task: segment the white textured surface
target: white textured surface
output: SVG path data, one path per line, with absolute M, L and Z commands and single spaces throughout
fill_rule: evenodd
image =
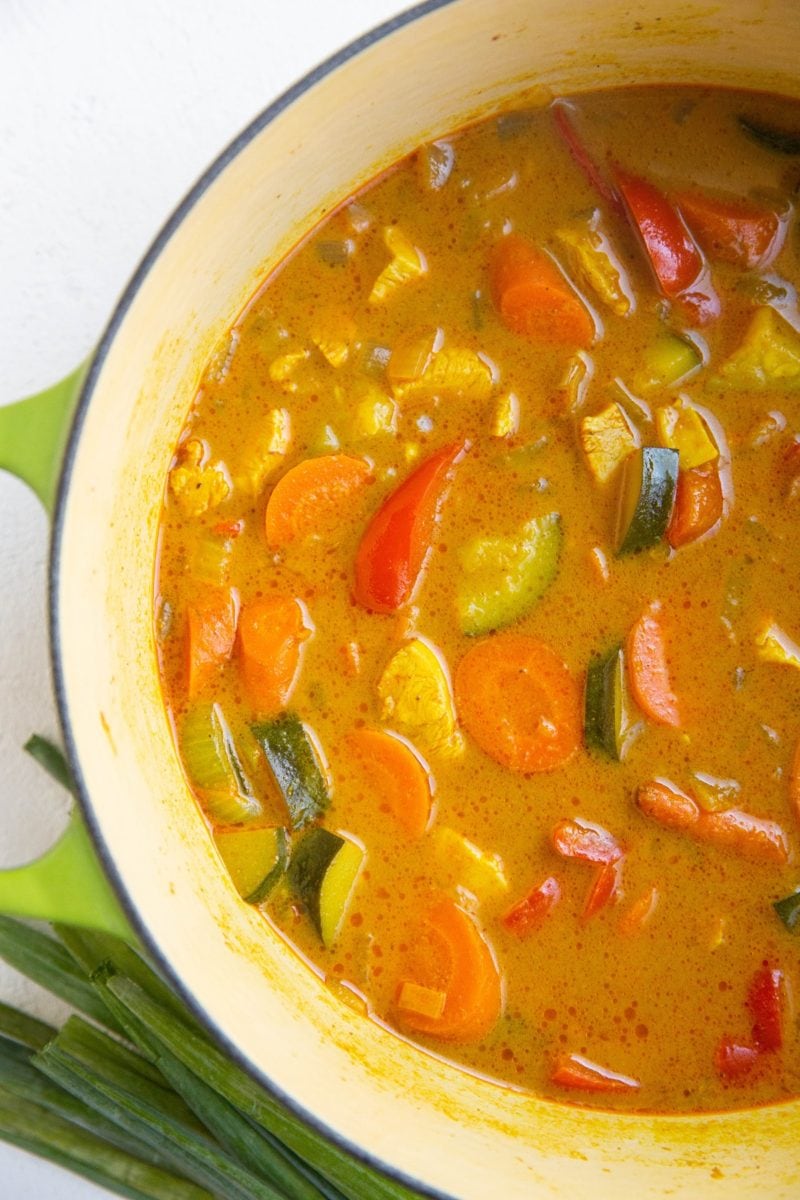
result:
M 0 7 L 0 265 L 0 404 L 42 389 L 71 370 L 91 350 L 116 299 L 157 230 L 206 165 L 253 116 L 308 69 L 359 34 L 407 6 L 397 0 L 230 0 L 113 0 L 2 0 Z M 67 813 L 63 795 L 20 750 L 32 730 L 55 735 L 56 721 L 50 692 L 45 615 L 47 524 L 37 502 L 21 484 L 0 472 L 0 753 L 4 781 L 0 796 L 0 867 L 28 860 L 51 843 Z M 36 1200 L 45 1195 L 77 1200 L 106 1193 L 0 1143 L 0 1199 Z M 0 998 L 56 1021 L 63 1010 L 14 974 L 0 966 Z

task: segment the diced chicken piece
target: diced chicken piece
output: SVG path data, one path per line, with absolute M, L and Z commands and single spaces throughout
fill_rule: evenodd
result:
M 625 316 L 633 309 L 633 294 L 625 271 L 600 226 L 600 215 L 596 210 L 590 218 L 558 230 L 556 236 L 566 249 L 574 275 L 580 286 L 590 291 L 616 315 Z
M 518 433 L 520 418 L 520 404 L 519 399 L 514 392 L 506 392 L 497 400 L 493 416 L 491 432 L 493 437 L 501 439 L 512 437 Z
M 169 473 L 170 488 L 182 514 L 187 517 L 197 517 L 222 503 L 231 492 L 231 485 L 225 469 L 221 464 L 206 465 L 207 451 L 201 439 L 190 439 L 179 449 L 179 462 Z
M 371 305 L 386 302 L 398 288 L 427 274 L 427 261 L 423 252 L 416 247 L 398 226 L 386 226 L 384 230 L 384 243 L 392 258 L 376 279 L 368 299 Z
M 630 424 L 621 406 L 613 402 L 600 412 L 582 419 L 580 429 L 580 437 L 590 470 L 598 482 L 607 483 L 622 463 L 639 445 L 639 437 Z
M 416 638 L 403 645 L 391 658 L 378 684 L 382 720 L 408 734 L 414 742 L 446 757 L 452 757 L 463 752 L 463 739 L 457 727 L 455 708 L 448 674 L 436 651 L 424 640 Z
M 332 367 L 339 368 L 347 362 L 351 348 L 357 333 L 357 326 L 350 316 L 336 312 L 328 312 L 317 320 L 312 331 L 311 340 Z
M 290 448 L 292 436 L 291 416 L 287 409 L 273 408 L 268 413 L 252 438 L 243 456 L 235 475 L 236 487 L 251 497 L 258 495 L 269 477 L 281 463 Z
M 271 380 L 287 392 L 296 392 L 298 386 L 295 376 L 300 366 L 304 364 L 310 357 L 310 352 L 304 348 L 285 353 L 272 361 L 269 367 L 269 375 Z
M 381 435 L 396 434 L 398 419 L 397 403 L 375 384 L 366 383 L 363 398 L 357 402 L 354 413 L 353 426 L 356 437 L 369 438 Z
M 431 353 L 426 365 L 417 377 L 393 384 L 393 393 L 400 404 L 413 400 L 426 400 L 436 396 L 453 396 L 480 401 L 488 400 L 494 388 L 494 379 L 491 367 L 476 353 L 468 348 L 445 346 Z
M 792 666 L 800 670 L 800 646 L 781 629 L 776 623 L 769 621 L 764 621 L 758 631 L 755 639 L 758 655 L 763 661 Z

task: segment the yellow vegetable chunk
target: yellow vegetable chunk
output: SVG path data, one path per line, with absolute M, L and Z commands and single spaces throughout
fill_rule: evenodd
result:
M 206 447 L 200 439 L 189 439 L 179 453 L 180 461 L 169 473 L 170 488 L 181 513 L 186 517 L 197 517 L 222 503 L 231 493 L 231 483 L 222 464 L 205 465 Z
M 321 934 L 324 945 L 329 948 L 334 945 L 362 869 L 365 857 L 364 849 L 355 842 L 345 839 L 341 848 L 335 856 L 325 874 L 319 894 L 319 917 Z
M 356 437 L 369 438 L 381 435 L 397 433 L 398 411 L 395 401 L 384 393 L 377 385 L 368 384 L 365 388 L 363 398 L 357 402 L 352 423 Z
M 616 315 L 625 316 L 633 309 L 633 294 L 625 271 L 600 226 L 600 214 L 596 209 L 590 218 L 557 230 L 556 236 L 566 249 L 574 277 L 580 286 L 590 291 Z
M 455 709 L 449 677 L 445 667 L 434 649 L 420 638 L 414 638 L 401 647 L 393 656 L 384 671 L 378 684 L 382 720 L 406 733 L 415 742 L 446 757 L 452 757 L 463 752 L 463 739 L 457 727 Z
M 267 480 L 280 464 L 291 446 L 292 434 L 291 418 L 288 410 L 281 408 L 273 408 L 267 414 L 262 424 L 255 432 L 245 451 L 234 477 L 236 488 L 253 497 L 259 494 Z
M 441 883 L 465 887 L 480 901 L 507 892 L 509 886 L 502 861 L 498 855 L 485 852 L 451 827 L 442 826 L 436 828 L 432 834 L 436 850 Z
M 618 403 L 613 402 L 600 412 L 582 419 L 580 427 L 580 439 L 590 470 L 597 481 L 603 483 L 608 482 L 622 463 L 639 445 L 639 438 L 630 424 L 626 415 Z
M 386 302 L 398 288 L 427 274 L 427 262 L 424 253 L 416 247 L 398 226 L 386 226 L 384 230 L 384 243 L 392 257 L 390 262 L 380 273 L 374 283 L 368 299 L 371 305 Z
M 520 416 L 520 404 L 519 399 L 514 392 L 507 392 L 500 397 L 496 404 L 492 424 L 492 436 L 496 438 L 508 438 L 517 434 L 519 430 Z
M 719 458 L 719 451 L 709 432 L 703 419 L 697 410 L 685 404 L 663 406 L 656 411 L 655 418 L 660 444 L 665 447 L 678 451 L 680 467 L 685 470 L 689 470 Z
M 760 627 L 755 638 L 755 642 L 759 656 L 763 661 L 792 666 L 800 670 L 800 646 L 774 622 L 765 620 Z
M 800 333 L 772 307 L 760 307 L 755 313 L 740 346 L 721 366 L 717 382 L 727 383 L 744 390 L 774 388 L 784 391 L 800 390 Z
M 434 1020 L 438 1019 L 443 1013 L 447 998 L 447 993 L 420 985 L 407 979 L 401 985 L 398 996 L 397 1006 L 401 1011 L 419 1014 Z
M 345 314 L 329 312 L 315 323 L 311 336 L 312 341 L 332 367 L 339 368 L 347 362 L 351 347 L 357 335 L 357 328 L 355 322 Z

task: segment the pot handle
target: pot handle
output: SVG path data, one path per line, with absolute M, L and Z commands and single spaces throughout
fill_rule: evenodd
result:
M 135 938 L 99 863 L 95 851 L 77 808 L 73 808 L 66 831 L 52 848 L 33 863 L 0 871 L 0 912 L 12 915 L 61 922 L 111 933 L 131 941 Z M 0 466 L 29 484 L 49 514 L 53 513 L 63 452 L 87 364 L 82 365 L 68 376 L 43 392 L 0 408 Z

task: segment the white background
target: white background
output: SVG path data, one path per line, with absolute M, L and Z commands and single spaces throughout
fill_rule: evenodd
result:
M 117 298 L 157 230 L 207 164 L 244 125 L 300 75 L 353 38 L 408 6 L 393 0 L 0 0 L 0 404 L 42 389 L 69 372 L 88 354 Z M 0 474 L 0 867 L 23 862 L 47 847 L 65 822 L 66 798 L 19 749 L 32 731 L 57 735 L 50 690 L 44 597 L 48 526 L 36 500 L 19 482 Z M 89 1200 L 106 1192 L 0 1143 L 0 1200 Z M 0 966 L 0 997 L 54 1021 L 59 1007 Z

